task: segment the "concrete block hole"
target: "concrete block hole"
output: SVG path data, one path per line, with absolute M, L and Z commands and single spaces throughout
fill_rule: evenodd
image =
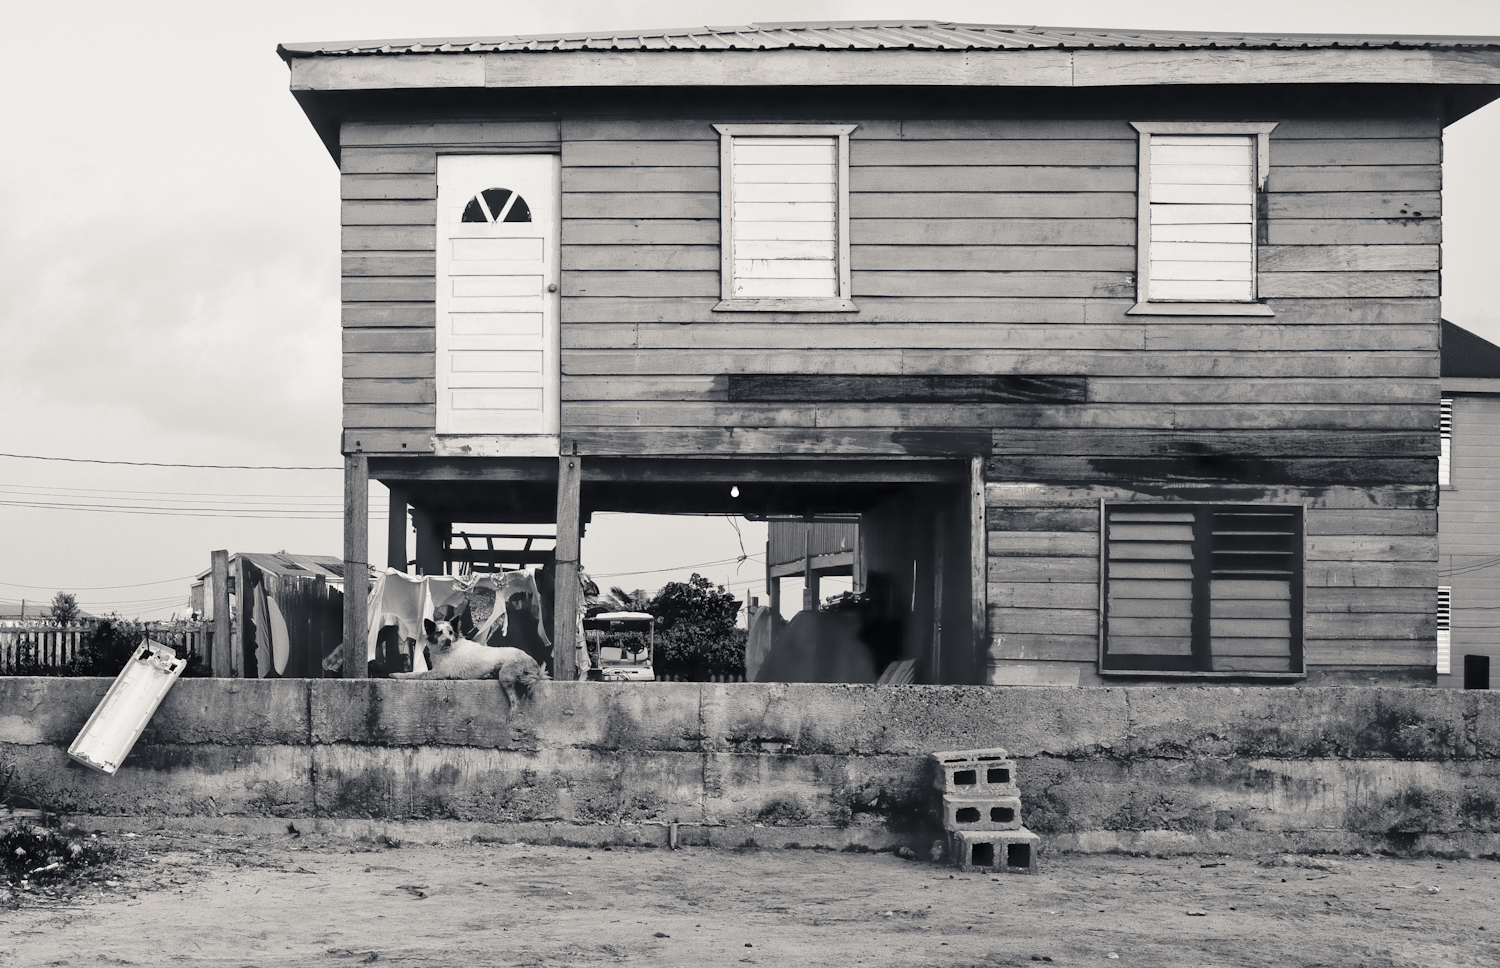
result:
M 955 818 L 958 823 L 977 823 L 980 819 L 980 812 L 978 808 L 968 807 L 956 810 Z
M 990 768 L 987 772 L 987 783 L 994 784 L 1008 784 L 1010 781 L 1010 771 L 1006 768 Z
M 955 785 L 977 785 L 977 770 L 962 770 L 956 771 L 953 775 L 953 781 Z
M 1027 869 L 1031 867 L 1031 844 L 1005 844 L 1005 866 Z M 996 845 L 991 843 L 979 843 L 972 846 L 970 861 L 971 866 L 978 868 L 995 868 L 995 853 Z
M 990 821 L 1000 823 L 1011 823 L 1014 819 L 1015 813 L 1013 808 L 1007 807 L 992 807 L 990 810 Z

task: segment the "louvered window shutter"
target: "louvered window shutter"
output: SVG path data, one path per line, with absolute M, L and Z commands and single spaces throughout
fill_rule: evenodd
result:
M 1149 146 L 1149 208 L 1150 216 L 1148 297 L 1151 301 L 1242 302 L 1255 300 L 1255 249 L 1256 140 L 1254 136 L 1153 134 Z

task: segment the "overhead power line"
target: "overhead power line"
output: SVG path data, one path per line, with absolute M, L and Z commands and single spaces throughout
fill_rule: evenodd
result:
M 305 471 L 322 471 L 343 470 L 342 465 L 301 466 L 295 465 L 233 465 L 130 461 L 14 454 L 10 453 L 0 453 L 0 457 L 30 460 L 129 466 L 206 469 Z

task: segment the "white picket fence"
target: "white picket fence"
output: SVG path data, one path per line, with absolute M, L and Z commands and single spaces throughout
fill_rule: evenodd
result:
M 92 622 L 63 625 L 42 621 L 0 621 L 0 675 L 30 674 L 39 675 L 59 674 L 75 661 L 96 623 Z M 186 650 L 185 655 L 202 654 L 205 643 L 203 623 L 179 622 L 117 622 L 115 627 L 127 634 L 141 634 L 163 644 Z

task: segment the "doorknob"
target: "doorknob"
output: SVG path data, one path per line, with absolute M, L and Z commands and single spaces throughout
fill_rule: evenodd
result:
M 549 283 L 546 290 L 550 293 L 557 291 L 558 287 L 556 283 Z

